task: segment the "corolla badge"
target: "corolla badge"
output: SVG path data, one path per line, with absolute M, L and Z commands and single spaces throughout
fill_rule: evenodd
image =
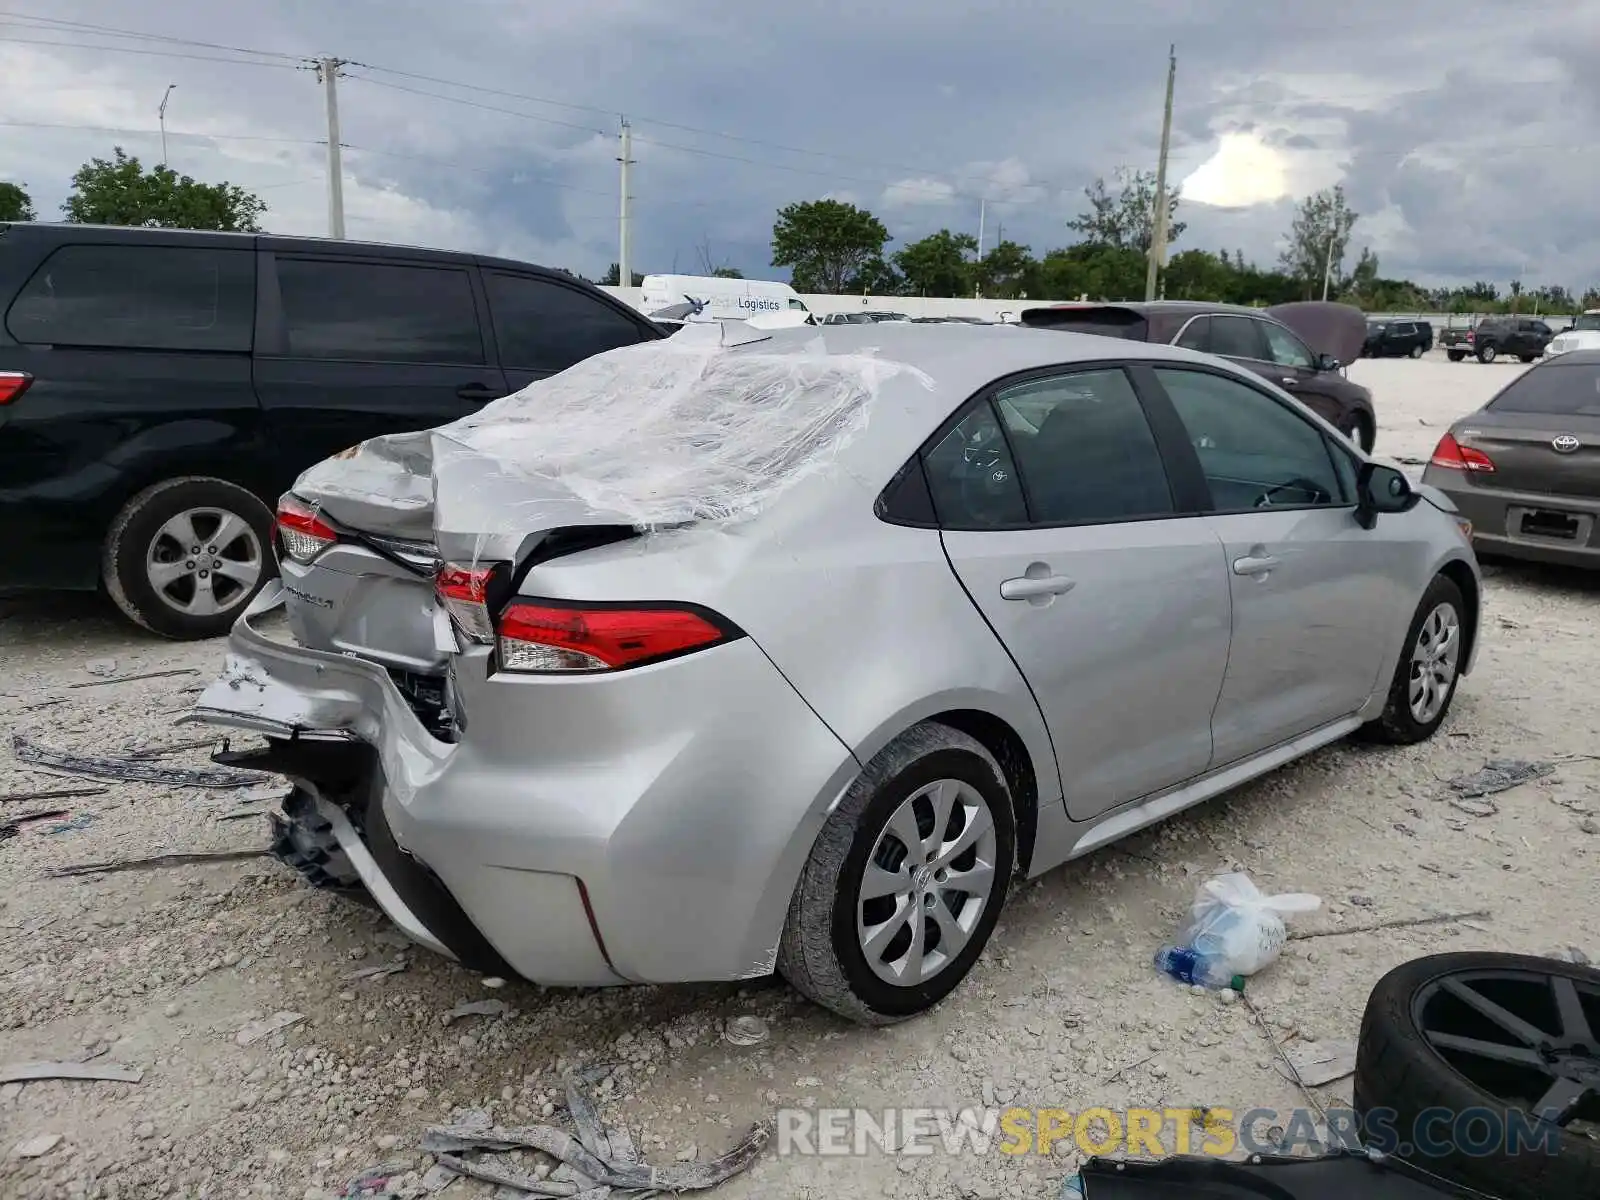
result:
M 1553 439 L 1551 443 L 1553 449 L 1560 453 L 1572 453 L 1580 448 L 1582 442 L 1576 437 L 1569 434 L 1564 434 Z

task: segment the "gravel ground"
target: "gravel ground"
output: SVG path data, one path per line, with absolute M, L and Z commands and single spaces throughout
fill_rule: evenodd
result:
M 92 1054 L 144 1070 L 142 1083 L 38 1082 L 0 1086 L 0 1196 L 337 1196 L 360 1168 L 394 1159 L 423 1170 L 417 1135 L 459 1106 L 483 1107 L 509 1123 L 530 1123 L 560 1104 L 562 1075 L 575 1064 L 618 1064 L 601 1089 L 606 1120 L 627 1126 L 649 1162 L 713 1157 L 781 1106 L 985 1105 L 1293 1107 L 1298 1094 L 1270 1066 L 1271 1047 L 1246 1010 L 1159 979 L 1148 965 L 1208 873 L 1243 868 L 1267 891 L 1314 891 L 1326 904 L 1300 927 L 1329 935 L 1296 942 L 1249 990 L 1282 1039 L 1354 1038 L 1369 987 L 1392 965 L 1436 949 L 1589 950 L 1600 912 L 1595 880 L 1600 764 L 1580 757 L 1472 812 L 1448 802 L 1442 781 L 1498 757 L 1549 758 L 1590 753 L 1600 647 L 1591 635 L 1600 581 L 1510 564 L 1490 568 L 1482 655 L 1443 732 L 1429 744 L 1399 751 L 1340 745 L 1018 890 L 983 960 L 954 998 L 925 1018 L 881 1031 L 848 1026 L 800 1001 L 782 985 L 560 992 L 483 979 L 418 951 L 401 973 L 351 982 L 350 973 L 403 955 L 396 936 L 372 910 L 310 890 L 266 858 L 85 877 L 48 878 L 49 868 L 132 856 L 263 847 L 263 819 L 222 820 L 242 807 L 237 792 L 120 783 L 97 795 L 0 806 L 6 816 L 45 806 L 71 813 L 0 843 L 0 1063 Z M 172 645 L 130 631 L 90 597 L 0 600 L 0 728 L 82 752 L 122 753 L 196 738 L 173 723 L 220 664 L 220 644 Z M 1053 1196 L 1072 1156 L 780 1157 L 771 1154 L 718 1192 L 726 1197 Z M 1434 357 L 1357 363 L 1350 370 L 1377 395 L 1382 452 L 1422 460 L 1449 419 L 1476 406 L 1521 367 L 1447 363 Z M 0 793 L 81 785 L 0 757 Z M 1489 915 L 1464 922 L 1362 934 L 1341 928 L 1469 909 Z M 723 1022 L 745 1013 L 768 1020 L 771 1038 L 747 1049 L 720 1040 Z M 235 1036 L 251 1022 L 284 1011 L 304 1019 L 249 1046 Z M 505 1014 L 444 1022 L 460 1002 L 502 1000 Z M 96 676 L 113 658 L 116 672 L 193 671 L 118 684 Z M 1324 1103 L 1348 1102 L 1348 1079 L 1319 1090 Z M 161 763 L 204 765 L 203 749 L 160 757 Z M 459 1181 L 444 1196 L 490 1195 L 488 1186 Z

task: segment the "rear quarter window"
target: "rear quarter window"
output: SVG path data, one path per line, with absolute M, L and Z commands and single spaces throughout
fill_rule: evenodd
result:
M 254 319 L 255 255 L 253 249 L 193 247 L 78 244 L 55 249 L 24 286 L 6 313 L 6 329 L 18 342 L 51 345 L 177 351 L 248 352 L 252 344 Z

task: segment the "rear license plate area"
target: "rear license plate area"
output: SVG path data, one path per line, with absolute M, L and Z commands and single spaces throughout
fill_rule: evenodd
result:
M 1522 515 L 1518 531 L 1524 536 L 1535 537 L 1552 540 L 1573 541 L 1577 539 L 1580 523 L 1578 516 L 1550 510 L 1527 510 Z

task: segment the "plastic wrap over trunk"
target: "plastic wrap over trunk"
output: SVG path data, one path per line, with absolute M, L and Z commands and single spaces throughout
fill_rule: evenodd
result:
M 752 515 L 797 481 L 828 464 L 866 420 L 884 379 L 913 367 L 863 354 L 828 354 L 819 339 L 766 347 L 769 337 L 740 323 L 692 325 L 674 338 L 605 352 L 436 430 L 375 438 L 305 471 L 292 490 L 339 521 L 370 533 L 434 542 L 447 559 L 517 558 L 542 531 L 579 525 L 625 525 L 646 531 L 695 522 L 732 522 Z

